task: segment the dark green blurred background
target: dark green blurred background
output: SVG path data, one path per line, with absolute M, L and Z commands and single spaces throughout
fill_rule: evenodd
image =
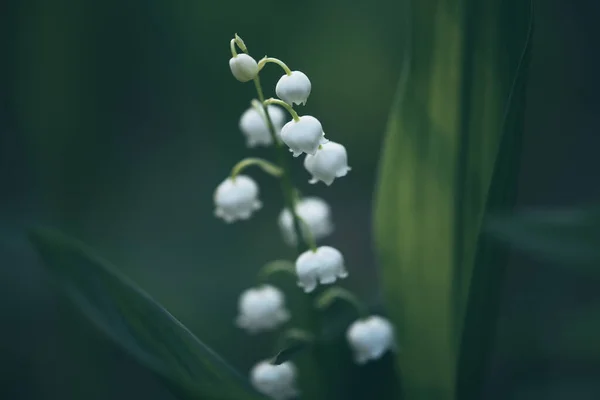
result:
M 245 372 L 256 360 L 272 354 L 271 336 L 250 339 L 233 325 L 238 293 L 254 283 L 256 270 L 268 260 L 294 255 L 277 234 L 276 218 L 283 204 L 275 181 L 258 172 L 250 172 L 260 183 L 265 207 L 248 222 L 227 225 L 213 217 L 212 191 L 240 158 L 250 155 L 271 156 L 270 149 L 248 151 L 236 124 L 255 93 L 253 85 L 237 83 L 228 70 L 229 40 L 237 31 L 257 59 L 266 54 L 281 59 L 310 76 L 314 90 L 304 112 L 319 117 L 329 137 L 346 145 L 353 172 L 330 188 L 307 185 L 308 176 L 296 159 L 294 176 L 303 193 L 321 196 L 332 204 L 337 231 L 328 242 L 344 251 L 351 274 L 345 284 L 373 304 L 379 303 L 375 259 L 370 241 L 371 205 L 380 145 L 402 60 L 402 2 L 389 0 L 365 1 L 243 2 L 176 1 L 6 0 L 0 4 L 0 296 L 0 399 L 162 399 L 169 395 L 153 378 L 95 332 L 53 289 L 23 234 L 25 227 L 35 224 L 51 225 L 85 241 L 118 266 L 235 366 Z M 600 5 L 595 0 L 546 0 L 536 2 L 536 20 L 520 190 L 520 205 L 571 205 L 598 199 L 600 113 L 598 48 Z M 543 398 L 586 399 L 600 398 L 600 344 L 580 355 L 573 340 L 561 354 L 555 350 L 567 317 L 583 305 L 600 317 L 599 281 L 559 270 L 515 255 L 509 274 L 495 360 L 489 374 L 489 398 L 535 399 L 541 388 L 549 393 Z M 281 73 L 274 65 L 265 68 L 263 82 L 268 97 Z M 538 365 L 525 367 L 519 356 L 523 349 L 547 357 Z

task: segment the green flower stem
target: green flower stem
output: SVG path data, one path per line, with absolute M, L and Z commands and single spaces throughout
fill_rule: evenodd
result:
M 296 356 L 311 347 L 315 341 L 314 335 L 304 330 L 296 328 L 290 328 L 280 336 L 278 346 L 279 349 L 276 355 L 271 361 L 271 364 L 278 365 L 291 360 Z
M 280 180 L 281 187 L 284 198 L 285 205 L 290 211 L 293 217 L 293 224 L 297 239 L 297 253 L 300 254 L 305 250 L 301 228 L 301 223 L 296 211 L 296 190 L 293 185 L 285 147 L 277 137 L 276 131 L 267 109 L 267 104 L 264 104 L 265 99 L 258 74 L 254 80 L 258 98 L 262 105 L 271 137 L 274 141 L 278 159 L 278 163 L 284 172 Z M 313 379 L 306 382 L 306 398 L 310 398 L 316 400 L 323 400 L 331 398 L 330 392 L 330 388 L 325 378 L 327 372 L 322 370 L 320 366 L 323 362 L 321 354 L 318 350 L 313 348 L 312 355 L 306 366 Z M 307 322 L 311 331 L 316 332 L 319 330 L 319 325 L 315 315 L 311 311 L 310 302 L 307 300 L 304 308 L 306 314 Z M 248 53 L 247 47 L 243 52 Z
M 232 57 L 236 57 L 237 55 L 235 39 L 231 39 L 230 44 L 230 46 Z
M 333 287 L 322 293 L 315 301 L 315 307 L 323 310 L 329 308 L 335 300 L 343 300 L 353 307 L 356 311 L 360 318 L 364 318 L 369 315 L 369 311 L 365 304 L 360 301 L 357 296 L 348 290 L 338 287 Z
M 271 99 L 264 100 L 263 103 L 265 107 L 270 104 L 274 104 L 279 105 L 283 107 L 289 112 L 295 122 L 299 121 L 299 117 L 298 115 L 291 105 L 283 101 L 278 99 L 270 98 Z
M 285 340 L 300 340 L 308 342 L 314 342 L 315 338 L 313 334 L 307 331 L 297 328 L 290 328 L 282 334 L 282 338 Z
M 268 128 L 276 148 L 278 159 L 278 163 L 283 172 L 280 181 L 286 207 L 289 209 L 293 217 L 293 222 L 294 230 L 297 236 L 297 247 L 298 255 L 304 251 L 302 239 L 301 223 L 296 211 L 295 189 L 292 183 L 288 162 L 285 149 L 282 143 L 277 139 L 277 134 L 267 108 L 259 76 L 257 75 L 254 81 L 258 98 L 262 105 Z
M 232 168 L 231 177 L 234 181 L 238 174 L 242 172 L 246 168 L 254 165 L 258 166 L 265 172 L 275 177 L 281 177 L 283 173 L 283 170 L 274 164 L 266 160 L 258 158 L 245 158 L 239 162 Z
M 306 231 L 304 239 L 306 242 L 310 250 L 311 250 L 316 253 L 317 249 L 316 242 L 314 236 L 311 231 L 309 226 L 304 219 L 302 219 L 299 215 L 298 218 L 304 226 Z
M 276 58 L 266 57 L 265 57 L 258 62 L 259 71 L 260 70 L 269 62 L 274 63 L 280 66 L 288 76 L 292 74 L 292 72 L 290 68 L 282 61 Z

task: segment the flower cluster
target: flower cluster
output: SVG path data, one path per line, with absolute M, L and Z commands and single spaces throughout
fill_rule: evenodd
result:
M 338 249 L 330 246 L 317 246 L 316 242 L 328 237 L 334 230 L 330 207 L 323 199 L 309 196 L 301 197 L 291 183 L 285 153 L 286 147 L 294 158 L 304 155 L 304 167 L 310 176 L 309 182 L 313 184 L 320 181 L 329 186 L 338 178 L 345 177 L 350 170 L 346 149 L 342 144 L 326 139 L 321 121 L 310 115 L 299 115 L 293 107 L 306 104 L 312 90 L 311 80 L 303 72 L 291 69 L 279 59 L 266 57 L 258 61 L 251 57 L 243 40 L 237 35 L 230 42 L 232 58 L 228 61 L 233 76 L 241 82 L 253 81 L 256 87 L 258 99 L 252 100 L 249 108 L 243 112 L 239 121 L 239 128 L 245 139 L 247 147 L 274 146 L 279 153 L 280 166 L 259 158 L 246 158 L 234 166 L 229 177 L 219 184 L 214 193 L 215 215 L 228 223 L 248 219 L 262 207 L 257 183 L 250 177 L 240 173 L 249 166 L 255 165 L 286 183 L 282 185 L 285 208 L 281 211 L 277 221 L 284 243 L 302 250 L 288 270 L 295 275 L 299 287 L 306 293 L 311 293 L 320 285 L 330 285 L 348 276 L 343 255 Z M 239 298 L 236 325 L 251 334 L 278 329 L 292 318 L 286 307 L 284 293 L 274 286 L 262 284 L 244 291 Z M 394 348 L 394 335 L 392 325 L 381 316 L 368 316 L 361 312 L 361 317 L 348 328 L 346 338 L 355 355 L 355 361 L 360 364 L 381 357 L 386 351 Z M 250 373 L 250 381 L 258 391 L 273 399 L 282 400 L 297 397 L 299 392 L 296 386 L 296 367 L 289 361 L 276 365 L 266 360 L 256 364 Z M 265 99 L 258 75 L 267 63 L 278 64 L 285 73 L 277 82 L 275 92 L 278 98 Z M 287 122 L 285 110 L 292 117 Z

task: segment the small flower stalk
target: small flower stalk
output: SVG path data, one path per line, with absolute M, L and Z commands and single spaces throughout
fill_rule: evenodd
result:
M 348 329 L 346 335 L 347 340 L 354 354 L 354 359 L 357 364 L 365 364 L 366 362 L 376 360 L 380 358 L 388 351 L 395 350 L 394 331 L 392 324 L 386 319 L 376 315 L 355 321 Z
M 246 290 L 241 295 L 238 302 L 239 314 L 236 320 L 237 325 L 251 334 L 273 330 L 277 328 L 289 320 L 290 315 L 285 306 L 285 301 L 284 294 L 278 289 L 270 285 L 264 285 L 259 287 Z
M 285 362 L 279 365 L 274 365 L 265 360 L 258 363 L 253 367 L 250 373 L 250 381 L 256 390 L 274 400 L 285 400 L 292 399 L 298 396 L 299 392 L 296 386 L 297 373 L 296 368 L 291 362 Z

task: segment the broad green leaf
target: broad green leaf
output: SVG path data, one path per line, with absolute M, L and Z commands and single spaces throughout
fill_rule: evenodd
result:
M 552 262 L 564 264 L 568 267 L 576 266 L 577 268 L 595 272 L 600 275 L 600 208 L 596 208 L 540 210 L 525 211 L 509 215 L 498 215 L 488 218 L 486 225 L 486 231 L 494 237 L 518 249 Z
M 30 235 L 30 239 L 51 274 L 73 303 L 106 335 L 143 365 L 160 377 L 176 395 L 184 399 L 236 400 L 263 399 L 248 384 L 246 380 L 234 370 L 217 354 L 197 338 L 183 325 L 150 297 L 108 263 L 96 256 L 82 244 L 59 233 L 44 229 L 36 229 Z
M 479 236 L 484 214 L 491 208 L 510 206 L 515 182 L 514 174 L 524 107 L 525 77 L 532 21 L 531 2 L 522 0 L 405 0 L 406 6 L 402 23 L 406 25 L 405 62 L 396 99 L 390 115 L 383 149 L 375 208 L 375 239 L 382 271 L 382 284 L 389 314 L 397 329 L 397 339 L 403 351 L 397 358 L 397 367 L 405 399 L 456 399 L 459 358 L 462 380 L 470 376 L 477 387 L 477 371 L 483 371 L 482 359 L 459 356 L 463 320 L 490 322 L 479 317 L 488 310 L 481 308 L 467 308 L 475 259 L 484 272 L 477 280 L 487 284 L 495 274 L 487 274 L 483 263 L 490 257 L 480 249 Z M 485 344 L 483 338 L 473 349 L 463 346 L 463 354 L 480 353 Z

